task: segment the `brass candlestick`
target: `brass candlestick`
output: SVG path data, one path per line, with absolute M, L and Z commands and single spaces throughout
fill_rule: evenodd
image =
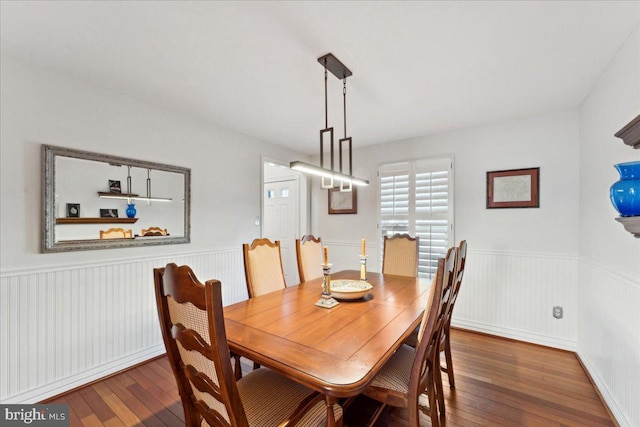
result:
M 363 281 L 367 281 L 366 274 L 366 268 L 367 256 L 365 255 L 360 255 L 360 262 L 361 266 L 360 273 L 360 280 Z
M 316 302 L 315 305 L 325 308 L 332 308 L 340 303 L 334 299 L 331 294 L 330 283 L 330 272 L 332 264 L 321 264 L 323 271 L 323 278 L 321 299 Z
M 332 264 L 324 264 L 322 265 L 323 271 L 323 275 L 322 296 L 325 297 L 331 297 L 330 286 L 330 272 Z

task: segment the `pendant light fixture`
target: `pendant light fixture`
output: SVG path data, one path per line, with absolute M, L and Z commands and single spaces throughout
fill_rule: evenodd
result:
M 324 67 L 325 103 L 325 128 L 320 131 L 320 167 L 299 161 L 290 162 L 290 168 L 321 177 L 321 187 L 325 189 L 329 189 L 333 188 L 336 181 L 339 183 L 340 191 L 352 191 L 352 185 L 366 186 L 370 181 L 352 176 L 352 137 L 347 137 L 346 126 L 346 78 L 352 75 L 351 71 L 331 53 L 329 53 L 317 59 Z M 335 169 L 334 152 L 334 134 L 333 127 L 328 127 L 328 99 L 327 90 L 328 70 L 339 79 L 343 81 L 344 137 L 339 140 L 338 152 L 339 152 L 338 170 Z M 324 159 L 325 157 L 324 148 L 325 139 L 330 145 L 330 168 L 324 168 Z M 343 143 L 348 149 L 348 174 L 343 171 Z
M 349 175 L 352 175 L 352 137 L 347 137 L 346 118 L 346 78 L 343 78 L 343 118 L 344 134 L 344 138 L 339 140 L 339 169 L 342 174 L 343 170 L 343 142 L 348 144 L 348 151 Z M 344 182 L 346 181 L 340 181 L 340 192 L 351 192 L 353 183 L 352 181 Z M 348 184 L 348 186 L 344 185 Z

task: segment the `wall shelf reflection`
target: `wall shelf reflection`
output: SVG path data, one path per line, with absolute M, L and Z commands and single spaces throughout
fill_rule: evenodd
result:
M 139 218 L 114 218 L 112 217 L 106 218 L 82 217 L 80 218 L 56 218 L 56 224 L 98 224 L 121 223 L 135 223 Z

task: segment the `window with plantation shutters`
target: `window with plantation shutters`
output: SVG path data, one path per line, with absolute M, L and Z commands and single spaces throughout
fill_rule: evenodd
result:
M 418 273 L 420 277 L 431 278 L 436 271 L 438 258 L 446 256 L 446 249 L 451 246 L 453 225 L 453 159 L 449 157 L 381 165 L 379 169 L 380 208 L 379 227 L 381 231 L 380 240 L 381 262 L 383 254 L 383 237 L 399 233 L 405 233 L 419 237 L 419 264 Z

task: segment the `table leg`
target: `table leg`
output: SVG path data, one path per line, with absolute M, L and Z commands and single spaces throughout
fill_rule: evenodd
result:
M 327 414 L 326 425 L 329 427 L 336 427 L 335 415 L 334 410 L 334 406 L 337 402 L 337 398 L 330 396 L 326 395 L 325 397 L 325 401 L 327 408 Z

